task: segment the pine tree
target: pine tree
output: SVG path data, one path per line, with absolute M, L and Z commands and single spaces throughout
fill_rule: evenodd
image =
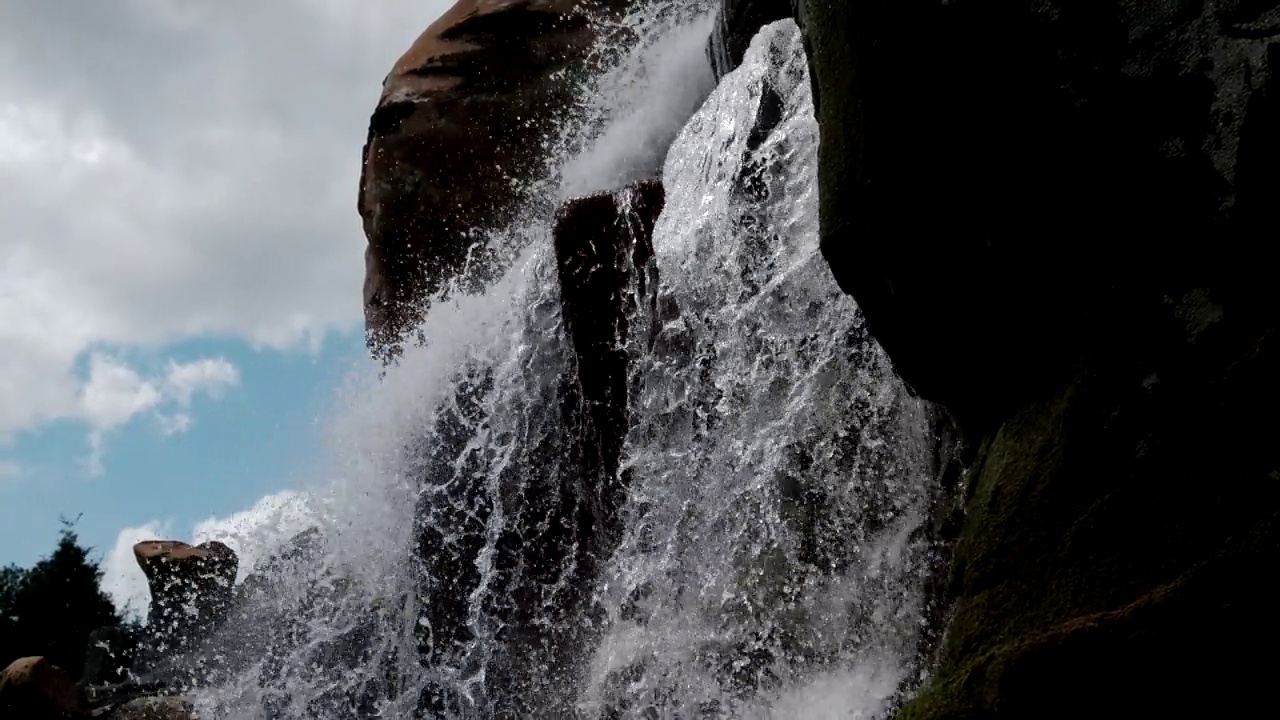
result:
M 87 637 L 98 627 L 121 625 L 122 620 L 108 596 L 100 588 L 102 573 L 97 562 L 89 556 L 91 548 L 81 547 L 72 521 L 63 520 L 63 527 L 57 546 L 51 554 L 28 570 L 7 567 L 0 576 L 0 609 L 6 617 L 0 623 L 0 663 L 5 665 L 20 656 L 42 655 L 74 677 L 78 677 L 83 669 Z
M 16 635 L 18 628 L 17 617 L 14 613 L 14 607 L 19 590 L 26 576 L 27 570 L 11 565 L 0 569 L 0 666 L 5 666 L 17 656 Z

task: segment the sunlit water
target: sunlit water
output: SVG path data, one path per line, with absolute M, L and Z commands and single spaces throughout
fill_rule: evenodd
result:
M 757 37 L 743 66 L 715 87 L 703 55 L 709 2 L 651 3 L 627 22 L 639 41 L 633 51 L 601 55 L 598 75 L 548 168 L 544 190 L 515 227 L 491 239 L 509 248 L 510 268 L 481 294 L 455 294 L 434 304 L 422 329 L 428 344 L 411 350 L 384 377 L 354 382 L 331 425 L 340 481 L 313 495 L 319 529 L 309 544 L 261 569 L 242 609 L 215 641 L 216 654 L 192 671 L 200 708 L 214 718 L 482 717 L 867 718 L 879 716 L 912 672 L 923 622 L 922 591 L 928 549 L 919 532 L 933 481 L 929 410 L 907 393 L 866 331 L 854 302 L 839 291 L 817 248 L 816 124 L 803 52 L 794 23 L 775 24 Z M 594 497 L 583 472 L 582 428 L 574 413 L 576 360 L 565 336 L 551 238 L 552 213 L 561 199 L 661 173 L 668 199 L 654 236 L 656 258 L 645 271 L 659 282 L 633 311 L 626 351 L 630 361 L 629 423 L 618 477 L 626 479 L 616 535 L 564 539 L 538 519 Z M 565 543 L 547 558 L 546 537 Z

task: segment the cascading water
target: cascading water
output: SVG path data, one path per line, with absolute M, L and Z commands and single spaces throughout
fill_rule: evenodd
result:
M 702 50 L 709 24 L 704 2 L 653 3 L 627 22 L 640 43 L 592 82 L 591 100 L 566 132 L 543 198 L 503 240 L 514 258 L 505 274 L 482 293 L 435 301 L 422 330 L 428 340 L 373 385 L 359 384 L 335 424 L 344 480 L 315 495 L 319 530 L 261 569 L 234 622 L 212 643 L 215 672 L 195 695 L 208 716 L 229 718 L 470 717 L 874 717 L 909 676 L 924 624 L 923 593 L 929 546 L 920 533 L 934 485 L 930 410 L 908 394 L 867 332 L 855 304 L 837 288 L 818 250 L 815 169 L 817 135 L 803 50 L 794 23 L 775 24 L 757 36 L 745 62 L 693 113 L 712 85 Z M 549 208 L 557 197 L 614 188 L 660 170 L 668 198 L 653 236 L 654 259 L 627 272 L 648 279 L 647 288 L 627 290 L 630 332 L 621 339 L 628 385 L 623 432 L 597 425 L 564 324 Z
M 816 130 L 803 49 L 794 23 L 768 27 L 755 40 L 742 68 L 726 78 L 673 144 L 663 173 L 668 200 L 655 233 L 656 260 L 663 281 L 659 291 L 680 313 L 665 322 L 653 348 L 635 348 L 641 389 L 625 455 L 634 474 L 625 538 L 601 580 L 610 613 L 608 630 L 593 659 L 586 697 L 598 704 L 736 716 L 766 711 L 770 703 L 789 708 L 781 716 L 810 717 L 825 704 L 839 717 L 871 716 L 904 678 L 921 623 L 920 588 L 924 558 L 912 535 L 926 510 L 930 477 L 927 410 L 907 394 L 865 329 L 856 307 L 836 286 L 817 248 Z

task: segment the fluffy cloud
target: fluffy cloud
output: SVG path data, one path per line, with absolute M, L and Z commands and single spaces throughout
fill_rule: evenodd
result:
M 215 397 L 225 388 L 239 384 L 240 378 L 237 368 L 223 358 L 207 358 L 185 363 L 170 360 L 164 377 L 145 379 L 136 371 L 120 360 L 101 353 L 91 355 L 89 374 L 80 392 L 79 405 L 66 415 L 83 420 L 89 427 L 90 454 L 87 460 L 87 469 L 92 476 L 104 473 L 105 434 L 127 423 L 143 412 L 154 411 L 162 433 L 168 437 L 188 431 L 195 420 L 185 411 L 196 394 L 203 392 Z M 166 414 L 162 409 L 175 405 L 179 409 Z
M 96 354 L 91 358 L 89 377 L 81 391 L 81 401 L 83 417 L 94 430 L 103 431 L 112 429 L 130 420 L 137 414 L 155 407 L 161 400 L 160 390 L 152 383 L 143 380 L 138 373 L 123 363 L 108 356 Z
M 216 397 L 222 388 L 239 384 L 239 373 L 235 366 L 221 358 L 207 358 L 187 363 L 178 363 L 170 359 L 164 383 L 166 390 L 176 401 L 185 406 L 189 404 L 193 395 L 202 391 L 207 392 Z
M 0 443 L 57 419 L 79 417 L 100 433 L 171 399 L 178 403 L 227 376 L 223 366 L 205 365 L 149 379 L 107 355 L 92 359 L 87 379 L 75 370 L 94 349 L 160 348 L 193 337 L 239 338 L 260 347 L 311 347 L 328 332 L 359 326 L 363 241 L 354 206 L 360 151 L 381 80 L 400 51 L 449 4 L 444 0 L 295 0 L 192 3 L 175 0 L 0 2 L 0 324 Z M 166 415 L 164 427 L 176 432 L 190 426 L 190 415 Z
M 299 532 L 317 525 L 317 515 L 310 506 L 308 495 L 290 489 L 261 498 L 249 509 L 221 518 L 212 517 L 196 524 L 189 533 L 176 533 L 170 523 L 157 521 L 121 530 L 112 549 L 103 560 L 103 587 L 120 610 L 136 616 L 145 615 L 150 596 L 145 577 L 133 557 L 132 547 L 137 542 L 153 539 L 181 539 L 195 544 L 215 539 L 226 544 L 236 552 L 239 560 L 239 580 L 243 579 L 260 561 L 269 556 Z

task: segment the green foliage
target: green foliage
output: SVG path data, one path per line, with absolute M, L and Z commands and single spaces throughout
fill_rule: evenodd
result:
M 100 586 L 102 575 L 98 562 L 89 556 L 91 549 L 81 546 L 72 522 L 64 520 L 61 535 L 53 552 L 30 568 L 7 567 L 0 570 L 0 668 L 18 658 L 37 655 L 46 657 L 73 677 L 78 677 L 83 670 L 87 637 L 93 630 L 106 626 L 120 626 L 124 621 Z

